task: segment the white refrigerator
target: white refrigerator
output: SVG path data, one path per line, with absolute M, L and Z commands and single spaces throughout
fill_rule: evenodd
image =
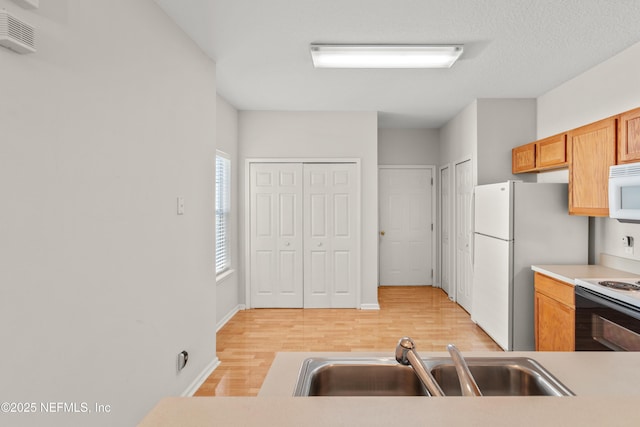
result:
M 568 215 L 568 184 L 546 183 L 527 183 L 515 181 L 508 182 L 477 186 L 474 190 L 474 222 L 472 303 L 471 318 L 505 350 L 529 351 L 535 349 L 534 326 L 534 274 L 530 267 L 535 264 L 588 264 L 588 217 Z

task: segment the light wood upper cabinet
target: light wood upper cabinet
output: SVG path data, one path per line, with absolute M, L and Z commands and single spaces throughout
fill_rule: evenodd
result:
M 512 149 L 512 173 L 534 172 L 569 167 L 569 213 L 574 215 L 597 216 L 605 217 L 609 215 L 608 202 L 608 179 L 610 166 L 617 164 L 640 162 L 640 108 L 631 110 L 570 131 L 517 147 Z
M 517 147 L 512 150 L 512 173 L 514 174 L 534 171 L 536 167 L 536 143 L 530 143 L 525 145 Z
M 562 134 L 556 135 L 512 149 L 512 173 L 515 174 L 529 172 L 536 172 L 549 169 L 554 169 L 568 166 L 567 158 L 566 133 Z
M 563 133 L 564 134 L 555 135 L 536 142 L 537 152 L 537 160 L 536 165 L 538 169 L 542 169 L 557 168 L 567 166 L 567 146 L 566 142 L 567 134 Z
M 573 286 L 535 272 L 535 327 L 536 351 L 575 351 L 575 299 Z
M 616 164 L 617 117 L 611 117 L 570 131 L 567 138 L 569 153 L 569 213 L 578 215 L 599 216 L 609 216 L 608 201 L 608 183 L 609 167 Z
M 618 163 L 628 163 L 640 161 L 640 108 L 638 108 L 621 114 L 619 120 L 618 137 L 619 139 L 617 157 Z

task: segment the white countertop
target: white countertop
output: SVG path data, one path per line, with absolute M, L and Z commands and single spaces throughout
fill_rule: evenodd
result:
M 640 276 L 632 273 L 607 267 L 600 265 L 533 265 L 532 270 L 561 281 L 574 285 L 575 279 L 618 278 L 632 278 L 636 277 L 640 279 Z
M 603 352 L 548 353 L 536 352 L 464 352 L 466 357 L 529 357 L 537 361 L 577 395 L 573 397 L 488 397 L 477 398 L 457 397 L 437 398 L 417 397 L 291 397 L 302 361 L 308 357 L 360 356 L 391 357 L 393 352 L 383 353 L 278 353 L 258 397 L 165 398 L 141 422 L 140 426 L 276 426 L 360 426 L 396 425 L 409 426 L 440 425 L 490 426 L 595 425 L 638 426 L 637 406 L 640 396 L 640 353 Z M 447 353 L 425 353 L 422 357 L 442 357 Z
M 507 427 L 574 426 L 638 426 L 638 396 L 615 399 L 587 398 L 554 398 L 540 397 L 524 398 L 502 397 L 466 398 L 460 397 L 438 398 L 411 397 L 393 398 L 354 397 L 346 398 L 315 397 L 311 398 L 232 398 L 228 397 L 210 398 L 168 398 L 161 401 L 139 426 L 144 427 L 260 426 L 297 427 L 374 426 L 400 426 L 405 427 L 444 426 L 448 427 L 467 426 Z

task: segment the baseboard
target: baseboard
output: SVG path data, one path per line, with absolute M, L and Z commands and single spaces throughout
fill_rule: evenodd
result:
M 239 304 L 232 310 L 222 319 L 217 323 L 216 332 L 216 333 L 220 331 L 225 325 L 227 323 L 233 318 L 233 316 L 241 310 L 245 310 L 246 306 L 243 304 Z
M 207 365 L 204 369 L 181 395 L 181 397 L 189 397 L 193 396 L 200 387 L 217 367 L 220 365 L 220 360 L 216 357 L 212 362 Z
M 360 307 L 361 310 L 380 310 L 380 307 L 378 303 L 374 303 L 376 304 L 361 304 Z

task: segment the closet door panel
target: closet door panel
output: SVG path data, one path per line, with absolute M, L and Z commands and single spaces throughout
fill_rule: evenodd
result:
M 280 225 L 279 229 L 281 238 L 295 238 L 297 231 L 297 223 L 300 221 L 294 216 L 298 214 L 296 207 L 296 196 L 293 194 L 280 194 Z
M 282 295 L 294 295 L 298 292 L 299 280 L 297 276 L 297 271 L 300 267 L 296 264 L 300 262 L 300 257 L 295 251 L 287 250 L 281 250 L 279 253 L 279 273 L 280 291 Z
M 304 169 L 305 267 L 304 271 L 305 283 L 304 307 L 356 307 L 356 271 L 357 265 L 355 253 L 358 249 L 355 232 L 357 224 L 356 211 L 356 198 L 357 192 L 355 164 L 305 164 Z M 318 257 L 320 253 L 324 254 L 322 264 L 311 261 L 314 256 Z
M 349 238 L 351 234 L 350 225 L 350 218 L 352 214 L 350 211 L 349 207 L 350 200 L 348 194 L 336 194 L 334 197 L 334 216 L 335 220 L 334 237 Z
M 303 276 L 302 179 L 302 164 L 276 163 L 253 163 L 250 167 L 250 283 L 252 307 L 266 307 L 299 308 L 303 306 Z
M 338 250 L 334 252 L 334 292 L 337 294 L 348 295 L 351 291 L 351 283 L 353 279 L 351 276 L 350 266 L 352 265 L 351 255 L 350 251 L 342 251 Z
M 309 196 L 310 200 L 310 206 L 308 216 L 310 223 L 310 236 L 315 239 L 326 238 L 328 237 L 327 232 L 327 196 L 323 194 L 313 194 Z
M 326 275 L 328 268 L 327 255 L 326 251 L 320 250 L 312 250 L 310 253 L 310 264 L 309 262 L 310 269 L 308 277 L 310 281 L 308 289 L 315 298 L 325 297 L 322 299 L 329 297 L 327 286 L 328 281 Z
M 357 217 L 357 169 L 355 164 L 285 163 L 251 163 L 250 168 L 250 256 L 249 265 L 251 301 L 251 307 L 304 307 L 309 308 L 356 307 L 359 254 L 357 244 L 359 223 Z
M 271 295 L 274 284 L 272 251 L 267 250 L 265 251 L 256 251 L 255 256 L 256 272 L 259 273 L 254 275 L 257 295 L 266 296 Z

